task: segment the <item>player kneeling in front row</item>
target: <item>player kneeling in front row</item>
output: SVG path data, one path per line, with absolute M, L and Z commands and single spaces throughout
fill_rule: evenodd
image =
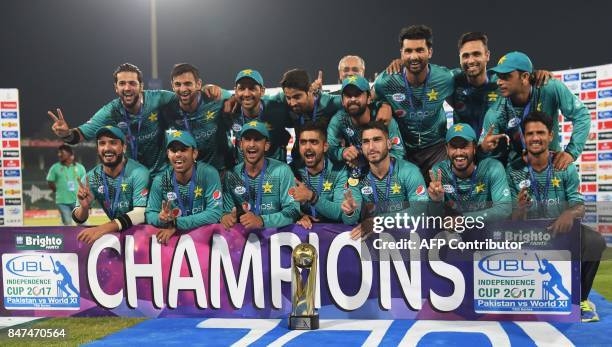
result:
M 216 169 L 211 165 L 201 162 L 197 162 L 198 153 L 196 141 L 189 132 L 171 129 L 167 131 L 166 139 L 167 147 L 167 155 L 171 166 L 157 176 L 154 180 L 146 213 L 146 218 L 148 223 L 161 228 L 157 235 L 158 242 L 165 244 L 170 237 L 178 230 L 189 230 L 205 225 L 214 224 L 218 222 L 222 214 L 222 199 L 220 178 Z
M 299 218 L 299 204 L 295 202 L 289 191 L 295 184 L 293 175 L 288 165 L 277 160 L 264 157 L 265 152 L 269 150 L 270 144 L 270 134 L 265 124 L 257 121 L 252 121 L 242 126 L 240 146 L 243 153 L 244 161 L 225 174 L 224 185 L 223 216 L 220 222 L 228 229 L 238 223 L 247 228 L 269 228 L 282 227 L 293 223 Z
M 446 138 L 448 159 L 434 165 L 430 173 L 431 180 L 428 191 L 431 200 L 437 202 L 444 202 L 444 211 L 446 215 L 461 216 L 454 221 L 465 221 L 463 217 L 480 217 L 485 221 L 501 220 L 509 217 L 512 209 L 510 192 L 504 168 L 500 162 L 492 158 L 486 158 L 476 164 L 477 136 L 471 126 L 465 123 L 459 123 L 452 126 L 447 132 Z M 461 224 L 453 223 L 455 230 L 465 230 L 465 227 L 458 228 Z
M 415 216 L 424 213 L 427 207 L 428 197 L 424 179 L 417 166 L 407 161 L 390 156 L 392 145 L 387 128 L 380 120 L 363 126 L 361 139 L 364 156 L 368 162 L 369 173 L 361 180 L 359 185 L 364 205 L 362 216 L 362 223 L 353 229 L 350 237 L 357 239 L 371 232 L 369 227 L 361 228 L 365 220 L 369 220 L 375 216 L 391 215 L 407 213 Z M 342 204 L 342 209 L 345 214 L 350 215 L 358 208 L 354 198 L 351 194 L 347 194 Z
M 298 136 L 299 150 L 304 166 L 295 170 L 296 182 L 297 186 L 293 190 L 293 198 L 301 204 L 302 218 L 296 223 L 308 229 L 312 228 L 312 222 L 342 223 L 349 225 L 357 224 L 360 208 L 349 216 L 343 213 L 341 207 L 345 190 L 353 190 L 352 195 L 360 200 L 360 195 L 357 187 L 358 183 L 357 179 L 348 180 L 348 172 L 346 166 L 342 163 L 333 163 L 328 156 L 328 147 L 326 131 L 321 123 L 308 122 L 301 128 Z
M 135 161 L 125 157 L 126 147 L 125 136 L 119 128 L 112 126 L 106 126 L 99 129 L 96 133 L 98 155 L 101 162 L 89 172 L 79 185 L 77 206 L 72 213 L 73 220 L 78 224 L 85 223 L 89 216 L 89 210 L 94 199 L 102 206 L 105 213 L 111 221 L 101 225 L 82 230 L 77 236 L 78 240 L 91 244 L 105 234 L 124 230 L 134 225 L 143 223 L 145 219 L 145 209 L 147 202 L 149 178 L 149 172 L 147 168 Z
M 549 227 L 553 233 L 565 233 L 570 231 L 576 219 L 581 218 L 584 214 L 584 199 L 578 190 L 579 184 L 579 178 L 575 165 L 570 165 L 561 170 L 554 170 L 555 156 L 560 154 L 549 151 L 549 146 L 554 137 L 554 124 L 552 118 L 542 112 L 532 112 L 524 119 L 522 127 L 527 151 L 527 155 L 510 163 L 507 168 L 508 180 L 510 184 L 513 200 L 517 201 L 518 207 L 513 213 L 513 219 L 556 218 L 555 222 Z M 581 225 L 580 233 L 581 241 L 581 314 L 583 322 L 599 321 L 594 305 L 587 299 L 597 271 L 602 254 L 606 247 L 605 241 L 599 233 L 585 225 Z

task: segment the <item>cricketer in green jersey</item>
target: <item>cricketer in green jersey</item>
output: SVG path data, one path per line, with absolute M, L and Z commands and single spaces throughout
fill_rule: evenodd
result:
M 366 79 L 360 76 L 350 76 L 342 82 L 342 99 L 343 109 L 333 116 L 329 124 L 327 131 L 327 138 L 329 145 L 329 150 L 328 155 L 334 162 L 341 163 L 343 162 L 352 168 L 358 168 L 364 172 L 368 164 L 362 152 L 361 139 L 361 126 L 368 124 L 371 121 L 375 121 L 378 108 L 374 107 L 370 102 L 370 91 L 369 84 Z M 405 152 L 398 126 L 395 120 L 391 119 L 389 126 L 389 135 L 392 145 L 390 154 L 397 158 L 403 159 Z
M 360 196 L 356 179 L 349 180 L 347 169 L 343 163 L 333 163 L 327 156 L 328 147 L 325 128 L 319 123 L 306 122 L 298 134 L 298 142 L 300 146 L 300 153 L 304 166 L 293 170 L 296 177 L 296 186 L 293 190 L 293 199 L 301 204 L 302 218 L 296 223 L 310 230 L 314 222 L 339 223 L 351 225 L 358 223 L 359 209 L 350 216 L 343 213 L 340 206 L 348 189 L 352 190 L 352 194 L 360 203 Z
M 526 116 L 522 123 L 527 153 L 523 158 L 518 158 L 508 165 L 507 172 L 513 198 L 517 205 L 512 219 L 550 218 L 555 220 L 549 228 L 554 233 L 566 233 L 570 231 L 576 220 L 584 216 L 585 209 L 583 196 L 579 192 L 579 178 L 575 165 L 570 165 L 566 168 L 560 170 L 554 169 L 554 157 L 559 154 L 549 150 L 550 144 L 554 139 L 554 123 L 552 118 L 543 112 L 533 111 Z M 583 322 L 591 322 L 600 320 L 597 313 L 588 300 L 588 296 L 599 265 L 602 254 L 606 247 L 606 243 L 601 234 L 587 226 L 581 224 L 580 233 L 581 257 L 581 318 Z
M 392 215 L 399 213 L 409 213 L 413 215 L 420 215 L 426 211 L 426 204 L 429 200 L 424 180 L 418 168 L 412 163 L 388 155 L 392 147 L 387 128 L 382 122 L 371 122 L 362 128 L 362 138 L 363 152 L 369 164 L 369 172 L 361 181 L 359 186 L 362 198 L 362 223 L 352 230 L 351 237 L 356 240 L 372 231 L 361 227 L 365 220 L 370 220 L 373 216 Z M 357 203 L 349 191 L 342 204 L 343 212 L 349 216 L 357 210 Z
M 453 93 L 454 82 L 452 70 L 429 63 L 433 52 L 432 45 L 432 33 L 430 28 L 422 25 L 403 28 L 400 33 L 401 57 L 404 67 L 402 74 L 391 74 L 384 72 L 379 75 L 374 84 L 375 93 L 377 98 L 390 104 L 393 111 L 393 115 L 397 121 L 406 149 L 406 158 L 417 165 L 421 170 L 425 176 L 432 165 L 447 158 L 444 142 L 447 127 L 446 114 L 443 108 L 444 100 Z
M 254 120 L 266 123 L 266 125 L 270 133 L 270 149 L 266 153 L 266 157 L 272 158 L 284 162 L 287 160 L 287 145 L 291 137 L 285 128 L 291 126 L 288 115 L 289 109 L 284 100 L 271 96 L 264 95 L 265 93 L 264 81 L 261 75 L 258 71 L 251 69 L 243 69 L 237 75 L 235 79 L 235 98 L 238 104 L 234 111 L 229 118 L 224 119 L 227 123 L 226 127 L 230 129 L 235 139 L 235 145 L 232 143 L 233 153 L 236 163 L 243 163 L 243 154 L 240 148 L 240 133 L 244 125 Z
M 104 126 L 96 132 L 98 158 L 101 163 L 88 172 L 79 184 L 77 195 L 77 206 L 72 213 L 72 218 L 78 225 L 87 222 L 92 202 L 96 200 L 102 207 L 107 216 L 111 221 L 101 225 L 82 230 L 77 236 L 78 240 L 91 244 L 105 234 L 124 230 L 134 225 L 145 223 L 145 208 L 147 204 L 149 180 L 149 172 L 144 166 L 133 160 L 125 157 L 127 146 L 125 136 L 119 128 L 111 126 Z
M 532 111 L 541 111 L 552 117 L 554 126 L 553 139 L 550 143 L 550 150 L 558 152 L 553 163 L 556 169 L 565 169 L 580 156 L 586 142 L 590 128 L 591 120 L 589 112 L 582 102 L 560 81 L 553 79 L 546 84 L 540 87 L 533 86 L 530 80 L 530 75 L 533 70 L 532 61 L 522 52 L 510 52 L 501 58 L 496 67 L 492 69 L 498 76 L 497 85 L 502 96 L 487 111 L 480 140 L 480 146 L 483 152 L 489 153 L 504 163 L 520 157 L 525 149 L 524 140 L 521 125 L 527 114 Z M 565 118 L 571 121 L 573 129 L 569 143 L 563 151 L 560 146 L 560 140 L 558 117 L 559 109 Z
M 446 138 L 448 159 L 434 165 L 430 171 L 431 180 L 428 190 L 429 197 L 432 201 L 443 202 L 448 213 L 454 216 L 458 215 L 475 217 L 482 216 L 484 221 L 500 220 L 508 218 L 512 211 L 512 201 L 504 167 L 496 159 L 488 158 L 476 163 L 477 136 L 469 124 L 459 123 L 449 127 Z
M 166 132 L 167 154 L 171 166 L 162 173 L 156 176 L 153 182 L 146 212 L 146 219 L 148 223 L 161 228 L 157 235 L 158 242 L 165 244 L 170 237 L 178 230 L 190 230 L 201 226 L 218 223 L 222 214 L 222 201 L 221 184 L 218 172 L 214 167 L 206 163 L 196 161 L 198 157 L 197 141 L 188 131 L 172 129 Z
M 299 205 L 290 194 L 290 189 L 295 186 L 294 177 L 288 165 L 282 162 L 264 156 L 265 151 L 269 149 L 270 144 L 269 139 L 270 134 L 265 124 L 261 122 L 251 121 L 242 127 L 240 144 L 245 160 L 226 173 L 224 180 L 224 192 L 223 209 L 225 214 L 220 221 L 228 229 L 240 222 L 246 229 L 257 228 L 273 228 L 282 227 L 294 223 L 299 217 Z

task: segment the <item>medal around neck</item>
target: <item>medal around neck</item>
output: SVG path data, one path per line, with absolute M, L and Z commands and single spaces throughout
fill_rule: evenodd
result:
M 289 329 L 294 330 L 314 330 L 319 328 L 319 316 L 315 309 L 315 297 L 317 264 L 317 252 L 313 245 L 306 243 L 301 243 L 292 251 L 292 280 L 293 284 L 292 307 L 292 312 L 289 318 Z M 305 282 L 303 280 L 303 275 L 305 271 L 307 275 Z

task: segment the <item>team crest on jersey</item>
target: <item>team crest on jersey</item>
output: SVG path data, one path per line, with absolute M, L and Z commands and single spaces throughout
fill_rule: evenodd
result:
M 349 136 L 353 136 L 354 134 L 354 133 L 353 129 L 347 127 L 345 130 L 346 134 Z
M 238 124 L 239 123 L 234 123 L 232 127 L 232 130 L 235 132 L 240 132 L 242 129 L 242 125 Z
M 347 180 L 347 184 L 350 186 L 356 186 L 358 184 L 359 180 L 356 178 L 352 177 Z
M 397 117 L 401 117 L 400 118 L 405 116 L 406 114 L 405 110 L 399 109 L 394 112 Z
M 513 128 L 519 125 L 520 123 L 520 119 L 518 117 L 514 117 L 509 120 L 507 124 L 508 128 Z
M 421 196 L 425 194 L 426 192 L 426 190 L 424 186 L 422 185 L 420 185 L 416 188 L 415 193 L 420 196 Z
M 396 136 L 397 137 L 393 137 L 391 140 L 392 145 L 399 145 L 401 142 L 400 138 Z
M 363 186 L 361 190 L 362 194 L 366 195 L 370 195 L 374 192 L 373 191 L 371 186 Z
M 216 190 L 214 191 L 212 196 L 214 200 L 219 200 L 222 196 L 221 192 L 218 190 Z
M 455 190 L 453 186 L 451 185 L 445 184 L 447 185 L 443 185 L 443 189 L 445 193 L 451 194 L 455 192 Z
M 243 186 L 237 186 L 234 190 L 235 194 L 242 195 L 246 193 L 246 188 Z
M 531 185 L 531 181 L 529 180 L 521 180 L 523 181 L 519 182 L 519 188 L 523 189 L 524 188 L 529 188 Z
M 104 192 L 104 188 L 103 186 L 99 186 L 97 190 L 99 192 L 97 193 L 103 194 Z
M 169 201 L 173 201 L 177 199 L 177 194 L 174 192 L 168 192 L 167 194 L 167 198 Z
M 147 188 L 145 188 L 141 191 L 140 195 L 143 197 L 146 197 L 147 196 L 149 192 Z
M 122 121 L 122 122 L 117 123 L 117 127 L 121 129 L 126 129 L 128 128 L 128 124 L 127 123 Z
M 396 93 L 392 95 L 392 99 L 397 102 L 401 102 L 405 100 L 406 98 L 406 96 L 402 93 Z

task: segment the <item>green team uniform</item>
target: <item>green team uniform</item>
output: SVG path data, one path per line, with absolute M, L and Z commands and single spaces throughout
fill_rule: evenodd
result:
M 128 159 L 124 167 L 123 178 L 121 174 L 114 178 L 107 176 L 103 173 L 103 165 L 99 164 L 87 173 L 87 177 L 91 191 L 95 199 L 102 207 L 107 216 L 111 220 L 119 216 L 131 211 L 136 207 L 146 207 L 147 203 L 149 182 L 149 172 L 146 167 L 132 159 Z M 85 176 L 82 180 L 85 185 Z M 80 206 L 77 199 L 77 207 Z M 106 176 L 106 186 L 104 183 Z
M 446 100 L 453 109 L 453 114 L 454 124 L 461 123 L 467 123 L 473 128 L 476 133 L 480 135 L 485 115 L 490 106 L 495 103 L 500 96 L 498 92 L 497 79 L 497 75 L 491 71 L 487 71 L 487 80 L 483 85 L 476 87 L 469 83 L 466 74 L 458 69 L 455 69 L 456 73 L 454 77 L 454 87 L 453 94 Z
M 325 158 L 326 162 L 323 172 L 312 175 L 307 174 L 307 168 L 303 167 L 297 170 L 296 177 L 318 195 L 318 199 L 313 207 L 308 203 L 301 204 L 301 209 L 302 213 L 316 217 L 323 223 L 340 223 L 352 225 L 357 223 L 360 213 L 360 209 L 358 209 L 350 216 L 345 215 L 342 211 L 341 206 L 344 196 L 345 189 L 351 189 L 353 198 L 359 206 L 361 198 L 357 184 L 349 185 L 348 180 L 348 172 L 344 164 L 334 164 L 329 158 Z M 314 215 L 312 210 L 314 206 Z
M 162 90 L 143 90 L 143 96 L 144 100 L 140 114 L 134 115 L 127 112 L 118 97 L 98 110 L 90 120 L 78 127 L 86 140 L 95 139 L 95 134 L 98 129 L 107 125 L 116 126 L 122 130 L 126 136 L 127 152 L 129 157 L 136 160 L 149 169 L 152 174 L 156 174 L 162 170 L 167 161 L 164 143 L 164 131 L 167 127 L 159 116 L 160 108 L 176 100 L 175 94 L 171 92 Z
M 314 108 L 310 113 L 298 114 L 295 113 L 288 108 L 290 122 L 288 127 L 295 128 L 299 128 L 300 125 L 306 122 L 315 120 L 322 122 L 326 127 L 334 114 L 343 109 L 342 103 L 342 99 L 340 95 L 332 95 L 323 91 L 315 101 Z M 285 96 L 284 92 L 281 92 L 272 97 L 277 101 L 282 101 L 286 104 Z
M 270 141 L 270 148 L 265 157 L 272 158 L 284 162 L 287 160 L 287 145 L 291 136 L 285 128 L 290 127 L 289 118 L 289 108 L 284 100 L 279 100 L 277 96 L 272 96 L 264 95 L 260 100 L 261 109 L 256 117 L 250 117 L 244 114 L 240 108 L 235 113 L 231 115 L 231 119 L 226 119 L 226 127 L 231 130 L 235 138 L 235 145 L 232 145 L 237 164 L 243 162 L 243 154 L 240 148 L 240 132 L 245 123 L 255 120 L 266 123 L 271 136 Z
M 79 163 L 74 163 L 68 167 L 58 162 L 53 164 L 48 173 L 46 179 L 47 181 L 55 183 L 56 188 L 55 199 L 56 204 L 74 204 L 77 199 L 78 183 L 79 180 L 86 176 L 86 169 Z
M 429 74 L 422 86 L 408 88 L 403 73 L 395 74 L 390 74 L 383 72 L 379 75 L 374 84 L 375 93 L 377 98 L 390 104 L 392 108 L 394 116 L 397 121 L 407 151 L 417 150 L 437 144 L 444 141 L 447 127 L 446 114 L 443 107 L 444 100 L 453 94 L 454 80 L 452 70 L 433 64 L 429 64 Z
M 241 211 L 251 211 L 261 216 L 266 228 L 281 227 L 294 223 L 299 218 L 299 204 L 295 202 L 290 194 L 290 190 L 294 185 L 294 177 L 288 164 L 266 157 L 265 172 L 259 174 L 254 178 L 247 175 L 247 183 L 244 179 L 244 162 L 237 165 L 230 171 L 226 172 L 224 179 L 224 186 L 223 207 L 224 213 L 230 213 L 234 207 Z M 256 207 L 259 199 L 259 208 Z
M 565 150 L 577 159 L 582 152 L 590 130 L 591 118 L 588 110 L 580 100 L 559 80 L 551 79 L 547 84 L 541 87 L 532 87 L 529 104 L 529 111 L 541 111 L 553 118 L 553 139 L 550 144 L 549 149 L 553 151 L 561 151 L 558 114 L 560 110 L 565 118 L 572 122 L 573 129 L 570 141 Z M 511 148 L 507 147 L 505 141 L 501 141 L 496 149 L 490 154 L 504 163 L 513 161 L 523 149 L 519 131 L 522 121 L 526 114 L 525 110 L 527 106 L 513 106 L 509 98 L 501 97 L 487 111 L 480 140 L 480 144 L 484 139 L 489 128 L 494 124 L 495 126 L 493 134 L 506 133 L 510 138 L 512 143 Z
M 522 187 L 528 186 L 528 193 L 532 201 L 532 204 L 528 211 L 528 218 L 556 218 L 569 207 L 584 203 L 584 199 L 579 190 L 580 181 L 575 164 L 571 164 L 564 170 L 555 170 L 550 163 L 547 167 L 540 172 L 533 170 L 535 178 L 535 182 L 531 177 L 527 163 L 522 159 L 516 159 L 509 164 L 507 168 L 507 173 L 513 201 L 517 201 L 517 197 Z M 539 202 L 543 199 L 543 203 Z
M 426 210 L 426 203 L 429 199 L 423 178 L 417 166 L 409 162 L 401 159 L 391 158 L 393 167 L 391 173 L 391 178 L 387 175 L 380 180 L 370 173 L 363 177 L 360 183 L 360 190 L 363 204 L 365 205 L 362 209 L 366 216 L 389 214 L 407 211 L 411 212 L 415 215 Z M 423 202 L 415 206 L 411 206 L 411 202 Z
M 500 162 L 491 158 L 486 158 L 478 163 L 474 177 L 462 178 L 456 177 L 456 185 L 453 181 L 453 176 L 450 160 L 446 160 L 436 164 L 431 168 L 436 178 L 437 178 L 439 168 L 441 170 L 442 182 L 444 193 L 444 203 L 454 210 L 460 212 L 465 216 L 483 216 L 485 220 L 498 220 L 507 218 L 511 214 L 512 204 L 511 196 L 504 168 Z
M 227 129 L 222 122 L 222 118 L 223 100 L 210 100 L 205 97 L 203 93 L 200 93 L 200 101 L 195 112 L 191 113 L 186 112 L 180 109 L 178 99 L 170 104 L 163 108 L 161 114 L 164 120 L 164 123 L 176 129 L 189 131 L 195 139 L 198 147 L 198 160 L 205 162 L 220 170 L 225 169 L 225 158 L 229 150 L 227 144 Z
M 154 180 L 146 212 L 146 222 L 155 226 L 163 227 L 164 223 L 160 222 L 158 215 L 162 208 L 162 201 L 171 201 L 171 209 L 180 211 L 176 220 L 176 227 L 180 230 L 190 230 L 205 225 L 218 223 L 222 215 L 222 198 L 220 178 L 216 169 L 211 165 L 201 162 L 196 162 L 193 190 L 189 181 L 185 184 L 176 183 L 176 191 L 173 180 L 174 170 L 171 166 L 162 173 L 156 176 Z M 193 202 L 190 207 L 190 196 Z
M 361 128 L 353 122 L 352 118 L 345 110 L 341 110 L 332 117 L 327 129 L 327 138 L 329 146 L 328 156 L 335 162 L 344 162 L 342 155 L 345 148 L 350 146 L 354 146 L 361 151 Z M 396 121 L 392 118 L 388 128 L 389 132 L 389 137 L 393 146 L 390 151 L 391 155 L 397 158 L 403 159 L 405 154 L 402 138 Z M 375 121 L 378 108 L 367 106 L 370 107 L 371 119 Z M 360 156 L 365 167 L 367 164 L 361 155 Z M 345 145 L 341 146 L 341 140 L 344 140 Z

